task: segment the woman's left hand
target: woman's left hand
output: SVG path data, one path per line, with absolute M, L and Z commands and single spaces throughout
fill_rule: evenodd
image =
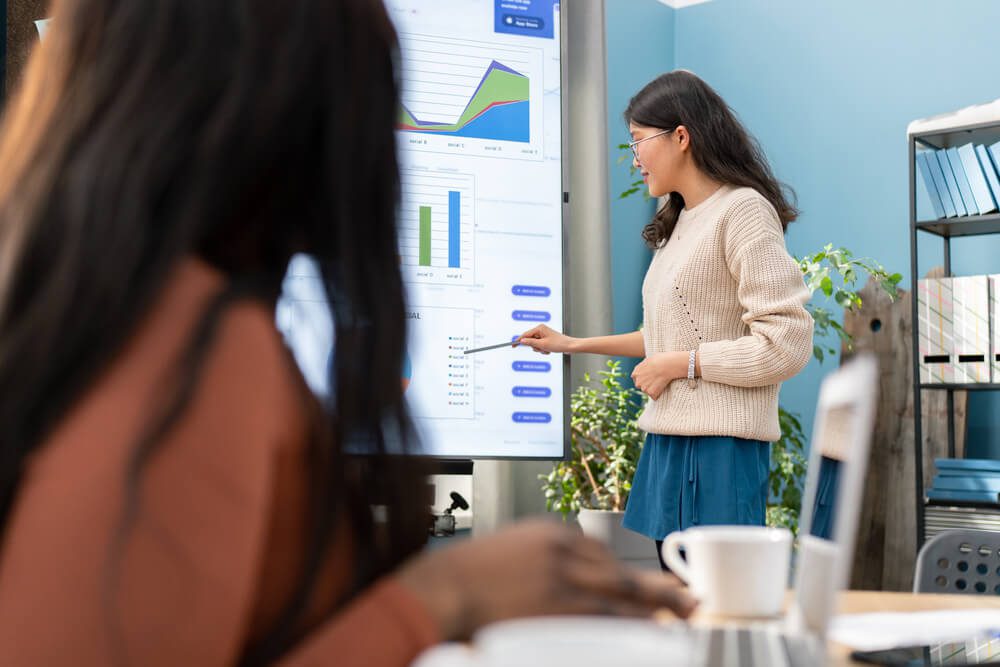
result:
M 659 398 L 669 383 L 677 379 L 687 377 L 688 353 L 682 352 L 660 352 L 647 357 L 635 367 L 631 375 L 636 388 L 655 400 Z

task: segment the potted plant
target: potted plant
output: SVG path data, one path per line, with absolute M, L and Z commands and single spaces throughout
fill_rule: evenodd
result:
M 813 297 L 805 306 L 814 319 L 814 340 L 813 355 L 821 365 L 827 356 L 837 353 L 834 344 L 843 343 L 848 350 L 852 349 L 852 339 L 825 304 L 831 299 L 841 308 L 853 310 L 862 306 L 862 300 L 857 290 L 861 275 L 870 276 L 894 300 L 898 295 L 898 284 L 903 277 L 898 273 L 889 273 L 876 261 L 865 258 L 855 258 L 850 250 L 827 244 L 820 250 L 798 260 L 805 282 Z M 805 447 L 806 439 L 799 417 L 779 406 L 780 438 L 772 444 L 769 483 L 770 498 L 767 507 L 767 525 L 788 527 L 793 533 L 797 532 L 806 466 Z M 815 303 L 816 292 L 822 293 L 824 300 Z
M 549 474 L 541 476 L 548 510 L 560 512 L 566 518 L 575 513 L 584 532 L 609 544 L 619 558 L 624 560 L 656 562 L 649 540 L 622 527 L 621 522 L 645 434 L 638 428 L 637 420 L 644 403 L 644 394 L 623 382 L 624 376 L 620 360 L 607 360 L 607 369 L 599 372 L 599 379 L 595 384 L 588 373 L 570 397 L 571 454 L 569 459 L 557 463 Z
M 569 460 L 557 462 L 550 473 L 540 476 L 548 510 L 560 512 L 565 519 L 575 512 L 585 532 L 609 543 L 620 558 L 627 560 L 653 559 L 648 540 L 621 527 L 621 520 L 645 434 L 636 425 L 646 396 L 624 381 L 624 372 L 619 361 L 609 360 L 595 385 L 588 374 L 571 396 L 571 451 Z M 862 274 L 870 275 L 892 298 L 896 297 L 901 274 L 890 274 L 874 260 L 855 258 L 849 250 L 828 245 L 798 261 L 806 284 L 813 294 L 821 292 L 824 300 L 806 305 L 814 320 L 814 356 L 821 364 L 827 355 L 835 353 L 834 343 L 844 342 L 850 350 L 851 338 L 824 304 L 831 299 L 839 306 L 850 309 L 860 307 L 861 299 L 855 288 Z M 798 416 L 779 407 L 780 439 L 772 444 L 767 524 L 797 530 L 806 464 L 805 449 L 806 439 Z

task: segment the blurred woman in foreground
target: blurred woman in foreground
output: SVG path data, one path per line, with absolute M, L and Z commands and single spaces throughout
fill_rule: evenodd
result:
M 693 604 L 668 577 L 645 578 L 619 566 L 601 546 L 559 526 L 534 522 L 449 549 L 420 554 L 428 526 L 417 459 L 403 455 L 417 447 L 400 388 L 405 330 L 395 219 L 399 187 L 394 134 L 396 37 L 382 4 L 375 0 L 61 0 L 52 8 L 55 21 L 8 110 L 0 145 L 0 515 L 0 665 L 404 665 L 431 642 L 464 637 L 494 619 L 549 613 L 645 614 L 664 605 L 686 615 Z M 300 251 L 318 260 L 336 326 L 333 404 L 322 407 L 310 394 L 273 325 L 273 310 L 288 259 Z

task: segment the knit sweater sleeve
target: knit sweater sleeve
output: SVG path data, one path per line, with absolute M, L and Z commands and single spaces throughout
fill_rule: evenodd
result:
M 795 375 L 808 363 L 812 349 L 813 320 L 803 306 L 809 297 L 800 269 L 787 252 L 781 226 L 773 209 L 757 195 L 733 203 L 723 216 L 722 238 L 726 263 L 738 287 L 738 300 L 743 310 L 742 319 L 749 333 L 734 340 L 706 342 L 699 346 L 699 359 L 703 380 L 743 387 L 753 387 L 777 384 Z

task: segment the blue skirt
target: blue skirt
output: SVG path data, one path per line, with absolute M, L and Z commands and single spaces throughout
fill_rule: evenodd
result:
M 840 474 L 842 463 L 837 460 L 821 455 L 819 473 L 818 488 L 809 531 L 812 535 L 826 539 L 832 539 L 835 523 L 834 505 L 838 491 Z
M 625 527 L 656 540 L 662 540 L 669 533 L 700 525 L 765 525 L 768 484 L 770 443 L 726 436 L 677 436 L 647 434 L 634 477 L 623 521 Z

